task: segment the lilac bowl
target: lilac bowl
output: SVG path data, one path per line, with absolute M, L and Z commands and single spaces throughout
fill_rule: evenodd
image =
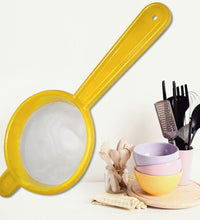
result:
M 144 144 L 138 145 L 134 148 L 133 153 L 134 158 L 136 166 L 142 166 L 159 164 L 166 163 L 175 160 L 179 158 L 179 149 L 175 146 L 171 144 L 165 143 L 146 143 Z

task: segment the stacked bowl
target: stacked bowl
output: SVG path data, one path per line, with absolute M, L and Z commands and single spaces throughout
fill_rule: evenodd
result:
M 133 154 L 136 166 L 135 166 L 134 170 L 137 182 L 143 190 L 150 194 L 158 196 L 167 194 L 174 190 L 177 186 L 182 176 L 182 172 L 181 161 L 179 157 L 179 149 L 175 146 L 171 144 L 165 143 L 146 143 L 136 146 L 134 149 Z

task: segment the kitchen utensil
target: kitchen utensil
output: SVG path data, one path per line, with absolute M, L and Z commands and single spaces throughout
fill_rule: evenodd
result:
M 178 135 L 175 139 L 175 144 L 179 149 L 180 150 L 185 150 L 187 147 L 187 142 L 186 144 L 184 140 L 182 140 L 182 137 L 181 139 Z
M 104 152 L 99 152 L 99 156 L 105 161 L 107 165 L 107 170 L 109 167 L 111 171 L 113 168 L 113 172 L 115 176 L 116 176 L 119 181 L 121 181 L 121 178 L 119 174 L 115 171 L 117 169 L 114 169 L 111 159 L 108 155 L 109 154 L 107 154 Z
M 189 141 L 188 146 L 190 146 L 193 140 L 196 133 L 200 127 L 200 103 L 193 111 L 191 117 L 191 119 L 189 125 Z
M 94 70 L 74 95 L 61 91 L 49 90 L 34 95 L 21 104 L 12 117 L 8 126 L 5 138 L 5 156 L 8 168 L 0 179 L 0 194 L 3 196 L 10 196 L 21 186 L 33 192 L 43 194 L 54 194 L 62 192 L 74 185 L 79 180 L 86 170 L 93 152 L 95 138 L 93 122 L 90 113 L 90 109 L 111 86 L 153 43 L 164 31 L 169 26 L 171 19 L 171 15 L 169 9 L 164 5 L 160 3 L 152 3 L 143 9 L 138 16 L 119 39 Z M 61 120 L 60 115 L 66 116 L 66 120 Z M 58 114 L 53 109 L 59 109 Z M 62 131 L 58 130 L 62 124 Z M 62 114 L 61 110 L 67 108 Z M 54 138 L 50 136 L 55 133 Z M 37 123 L 41 126 L 37 128 Z M 51 153 L 51 157 L 47 156 Z M 57 120 L 58 116 L 59 122 Z
M 120 187 L 119 182 L 115 176 L 113 171 L 111 169 L 109 172 L 109 179 L 111 187 L 111 191 L 115 193 L 119 193 L 120 191 Z
M 182 171 L 176 174 L 168 176 L 155 176 L 149 175 L 139 172 L 134 168 L 136 179 L 141 188 L 146 192 L 152 195 L 158 196 L 165 195 L 173 191 L 177 186 L 181 178 L 182 172 Z
M 127 149 L 122 149 L 119 151 L 120 155 L 120 163 L 119 163 L 121 168 L 124 168 L 127 162 L 131 155 L 129 150 Z
M 106 192 L 115 193 L 120 193 L 125 191 L 126 190 L 126 186 L 128 179 L 127 181 L 128 175 L 127 170 L 125 168 L 121 169 L 122 168 L 116 169 L 117 168 L 107 166 L 104 174 L 104 178 L 105 184 Z
M 154 196 L 144 192 L 138 184 L 136 180 L 133 180 L 128 184 L 127 189 L 127 194 L 132 197 L 134 197 L 145 203 L 147 206 L 160 208 L 163 209 L 182 209 L 189 208 L 200 205 L 200 184 L 196 182 L 192 181 L 187 185 L 183 187 L 184 186 L 178 186 L 170 193 L 166 195 L 162 196 Z
M 132 145 L 131 145 L 127 143 L 124 145 L 124 148 L 119 150 L 120 156 L 120 167 L 123 168 L 125 167 L 127 163 L 130 158 L 134 148 L 136 147 Z
M 130 155 L 130 157 L 132 153 L 134 148 L 135 148 L 135 146 L 128 144 L 130 145 L 125 145 L 124 149 L 127 149 L 129 151 Z
M 169 143 L 173 144 L 173 140 L 177 137 L 178 133 L 175 120 L 173 114 L 171 106 L 169 101 L 168 100 L 165 100 L 157 102 L 154 104 L 156 109 L 157 114 L 160 124 L 163 135 L 163 136 L 169 140 Z
M 185 125 L 178 130 L 178 135 L 184 142 L 188 144 L 189 129 L 189 124 L 187 124 Z
M 133 153 L 134 159 L 137 166 L 153 165 L 158 164 L 166 163 L 177 159 L 179 158 L 179 151 L 177 147 L 171 144 L 165 143 L 143 143 L 145 144 L 138 145 L 134 148 Z
M 177 105 L 177 109 L 176 120 L 177 128 L 180 129 L 183 125 L 184 127 L 185 114 L 187 110 L 189 107 L 189 98 L 187 84 L 186 84 L 183 86 L 182 84 L 181 89 L 181 94 L 180 91 L 179 87 L 175 88 L 177 89 L 177 98 L 176 96 L 177 102 L 176 100 Z
M 104 152 L 99 152 L 99 156 L 104 160 L 109 167 L 113 167 L 113 165 L 111 160 L 112 159 L 108 156 L 109 155 Z
M 106 192 L 117 193 L 123 192 L 125 191 L 128 180 L 128 172 L 126 168 L 126 164 L 130 157 L 134 148 L 135 147 L 129 144 L 128 144 L 124 138 L 123 138 L 118 142 L 117 149 L 119 150 L 110 149 L 110 145 L 109 142 L 103 142 L 105 143 L 101 146 L 101 150 L 99 153 L 100 157 L 106 162 L 108 166 L 106 168 L 104 177 L 105 183 Z
M 107 140 L 106 142 L 104 142 L 101 146 L 100 152 L 105 152 L 107 155 L 110 149 L 110 144 Z
M 178 121 L 179 125 L 175 127 L 181 128 L 180 124 L 184 124 L 183 123 L 185 117 L 185 113 L 183 114 L 184 111 L 186 111 L 186 106 L 181 102 L 185 99 L 187 99 L 187 101 L 183 103 L 185 103 L 189 102 L 188 96 L 187 85 L 185 85 L 185 92 L 184 93 L 184 88 L 182 85 L 181 88 L 181 95 L 180 92 L 179 87 L 176 87 L 176 82 L 174 81 L 172 82 L 173 90 L 173 96 L 168 98 L 167 98 L 165 85 L 165 81 L 162 81 L 162 88 L 163 100 L 166 100 L 170 101 L 170 102 L 174 116 L 174 117 L 176 124 L 176 126 Z M 182 150 L 185 149 L 185 143 L 178 135 L 175 139 L 175 142 L 178 148 Z M 172 140 L 171 143 L 173 143 Z
M 126 142 L 125 138 L 121 138 L 119 142 L 118 141 L 117 150 L 119 150 L 123 149 L 126 143 Z
M 180 172 L 182 167 L 181 163 L 181 159 L 179 157 L 178 159 L 165 163 L 153 165 L 141 166 L 136 166 L 136 170 L 142 173 L 155 176 L 167 176 L 176 174 Z
M 188 113 L 187 115 L 189 120 L 191 116 L 193 111 L 198 104 L 200 104 L 200 99 L 199 95 L 195 92 L 193 91 L 189 91 L 189 100 L 190 104 Z
M 179 183 L 179 185 L 185 185 L 189 184 L 190 179 L 191 171 L 193 156 L 193 151 L 194 153 L 193 147 L 190 146 L 188 150 L 179 150 L 179 154 L 181 161 L 183 173 L 181 179 Z
M 119 192 L 120 190 L 119 181 L 120 183 L 122 179 L 121 176 L 117 173 L 116 169 L 114 169 L 111 159 L 108 155 L 107 153 L 103 152 L 99 152 L 100 157 L 105 161 L 107 165 L 106 169 L 108 170 L 108 174 L 105 182 L 106 186 L 106 189 L 109 190 L 109 189 L 113 192 Z
M 167 100 L 166 89 L 165 85 L 165 81 L 163 79 L 162 84 L 162 90 L 163 96 L 163 100 Z
M 173 92 L 173 106 L 172 104 L 173 108 L 173 112 L 175 121 L 176 123 L 177 117 L 177 105 L 176 90 L 176 82 L 174 81 L 172 82 Z
M 121 156 L 119 152 L 119 151 L 112 149 L 110 149 L 108 153 L 108 154 L 112 160 L 114 164 L 114 166 L 116 169 L 120 167 L 120 162 Z
M 173 86 L 173 96 L 166 99 L 170 101 L 174 115 L 175 120 L 177 125 L 177 128 L 180 129 L 184 124 L 185 114 L 190 105 L 189 101 L 188 88 L 186 83 L 183 87 L 183 85 L 181 85 L 181 89 L 177 86 L 175 81 L 172 82 Z
M 174 111 L 175 119 L 177 126 L 178 129 L 180 129 L 184 124 L 186 110 L 189 108 L 189 102 L 188 89 L 186 84 L 181 86 L 181 94 L 178 86 L 177 88 L 175 82 L 173 85 L 174 94 L 175 93 L 177 92 L 176 96 L 173 96 L 174 102 L 176 105 L 176 107 L 174 107 Z M 183 140 L 178 137 L 175 140 L 176 144 L 180 150 L 185 150 L 183 149 L 187 148 L 187 145 Z

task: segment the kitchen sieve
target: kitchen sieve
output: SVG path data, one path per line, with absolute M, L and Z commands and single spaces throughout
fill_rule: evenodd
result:
M 105 56 L 74 95 L 70 94 L 66 92 L 54 90 L 44 91 L 34 95 L 23 102 L 14 113 L 8 125 L 5 137 L 5 157 L 8 168 L 0 178 L 0 195 L 5 196 L 10 196 L 20 187 L 39 194 L 54 194 L 62 192 L 74 185 L 81 177 L 87 168 L 93 152 L 95 136 L 92 118 L 90 114 L 90 109 L 97 101 L 114 83 L 152 44 L 164 31 L 169 25 L 171 20 L 171 16 L 170 12 L 166 6 L 160 3 L 152 3 L 144 8 L 119 39 Z

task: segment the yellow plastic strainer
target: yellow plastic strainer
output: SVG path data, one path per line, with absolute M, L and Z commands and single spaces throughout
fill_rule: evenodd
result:
M 105 56 L 94 70 L 74 95 L 68 93 L 63 91 L 46 91 L 36 94 L 29 98 L 20 105 L 10 120 L 6 133 L 5 140 L 5 156 L 8 168 L 0 178 L 0 195 L 5 196 L 10 196 L 21 186 L 30 191 L 41 194 L 56 194 L 64 191 L 76 183 L 81 177 L 85 171 L 90 161 L 93 151 L 95 137 L 93 123 L 90 113 L 90 109 L 97 101 L 126 70 L 141 56 L 164 31 L 169 25 L 171 20 L 171 16 L 170 12 L 166 6 L 160 3 L 152 3 L 143 9 L 137 17 Z M 53 110 L 66 107 L 66 119 L 60 120 L 59 118 L 60 114 L 55 115 Z M 64 167 L 61 173 L 59 169 L 66 160 L 67 157 L 73 164 L 65 165 L 66 171 Z M 48 155 L 51 151 L 55 152 L 55 159 L 49 159 Z M 51 137 L 51 131 L 53 136 L 57 132 L 59 141 Z M 56 177 L 64 177 L 57 181 Z M 32 164 L 36 170 L 31 170 Z M 41 175 L 45 176 L 44 180 Z M 38 126 L 42 125 L 42 129 Z M 47 169 L 49 173 L 45 173 Z M 57 126 L 57 119 L 59 122 Z M 32 154 L 32 147 L 34 150 Z

